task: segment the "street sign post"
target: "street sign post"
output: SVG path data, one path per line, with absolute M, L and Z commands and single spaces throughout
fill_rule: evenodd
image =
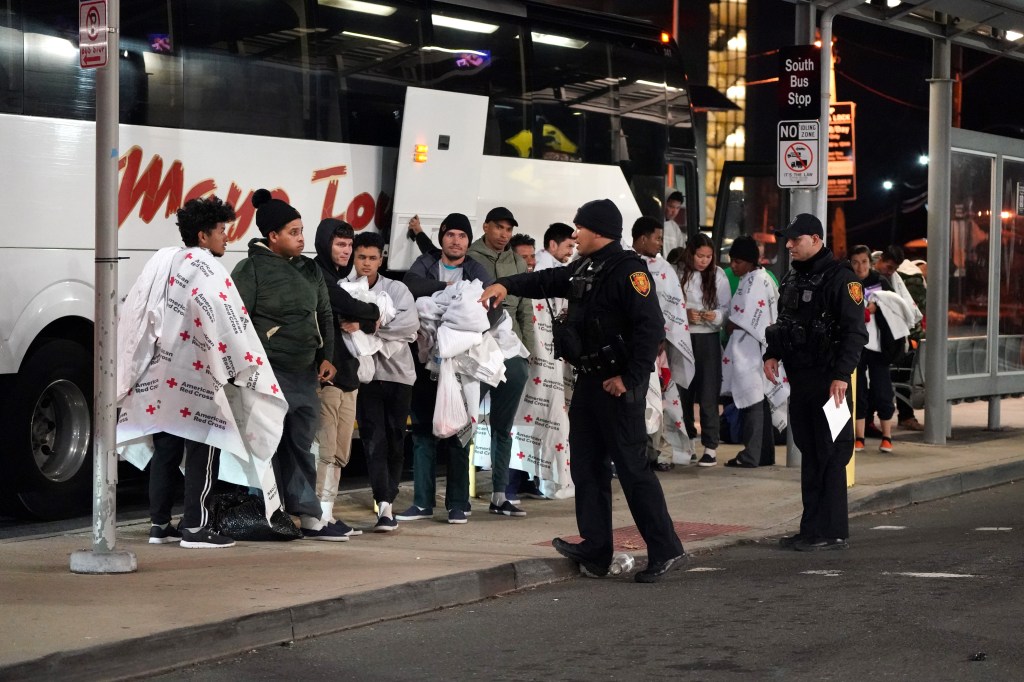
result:
M 778 125 L 778 145 L 779 153 L 777 161 L 777 183 L 780 188 L 801 188 L 808 189 L 817 187 L 819 183 L 818 165 L 819 139 L 818 120 L 804 120 L 802 121 L 781 121 Z
M 79 36 L 80 52 L 80 68 L 97 68 L 106 66 L 108 59 L 108 21 L 107 0 L 88 0 L 80 2 L 80 32 Z

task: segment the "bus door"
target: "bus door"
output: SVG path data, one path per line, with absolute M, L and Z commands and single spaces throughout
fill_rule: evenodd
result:
M 776 180 L 776 170 L 774 165 L 731 161 L 724 164 L 717 199 L 712 234 L 720 266 L 724 268 L 730 264 L 728 253 L 734 239 L 741 235 L 750 235 L 757 241 L 761 254 L 761 266 L 773 272 L 780 282 L 789 267 L 789 257 L 784 244 L 777 241 L 773 231 L 787 226 L 789 213 L 789 192 L 778 188 Z
M 484 158 L 483 153 L 488 107 L 488 97 L 411 87 L 407 88 L 397 165 L 396 184 L 389 244 L 388 265 L 389 270 L 406 270 L 420 254 L 414 242 L 407 237 L 409 219 L 418 214 L 424 230 L 436 243 L 441 221 L 449 214 L 455 212 L 464 213 L 474 225 L 479 224 L 477 213 L 479 188 Z

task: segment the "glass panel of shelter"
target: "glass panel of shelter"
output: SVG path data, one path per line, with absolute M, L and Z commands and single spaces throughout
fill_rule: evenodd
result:
M 20 0 L 9 0 L 0 3 L 0 113 L 21 114 L 23 109 L 24 83 L 24 34 L 22 30 L 20 7 Z
M 1002 203 L 1000 218 L 1002 233 L 1000 248 L 1001 256 L 999 283 L 1000 302 L 999 331 L 999 371 L 1024 371 L 1024 281 L 1024 160 L 1003 158 L 1001 171 Z

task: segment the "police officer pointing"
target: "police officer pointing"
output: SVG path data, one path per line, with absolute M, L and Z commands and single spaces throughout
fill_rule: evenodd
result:
M 781 546 L 802 551 L 846 549 L 849 532 L 848 521 L 846 467 L 853 453 L 853 425 L 851 419 L 833 442 L 823 407 L 827 400 L 851 402 L 847 390 L 867 337 L 863 309 L 863 291 L 848 262 L 836 260 L 832 252 L 823 242 L 823 227 L 817 217 L 800 213 L 786 228 L 774 233 L 783 239 L 794 263 L 780 285 L 778 321 L 766 329 L 767 350 L 764 355 L 764 374 L 774 383 L 778 382 L 780 360 L 784 365 L 791 388 L 789 411 L 794 442 L 802 454 L 801 479 L 803 510 L 799 534 L 780 539 Z
M 663 317 L 648 269 L 640 256 L 621 247 L 622 216 L 612 201 L 605 199 L 585 203 L 575 217 L 577 246 L 581 259 L 565 267 L 500 278 L 484 291 L 480 300 L 496 307 L 509 294 L 539 299 L 557 297 L 568 299 L 567 316 L 554 324 L 555 353 L 573 366 L 578 376 L 569 411 L 571 460 L 570 469 L 576 489 L 576 518 L 582 542 L 574 545 L 557 538 L 551 542 L 558 552 L 580 563 L 589 574 L 606 576 L 613 553 L 610 462 L 614 462 L 626 500 L 649 551 L 647 568 L 636 575 L 636 582 L 654 582 L 685 558 L 681 542 L 675 533 L 660 484 L 647 457 L 644 414 L 649 380 L 664 331 Z

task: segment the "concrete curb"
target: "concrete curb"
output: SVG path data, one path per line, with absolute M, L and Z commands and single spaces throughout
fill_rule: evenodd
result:
M 992 487 L 1024 479 L 1024 460 L 1019 460 L 984 468 L 971 470 L 912 482 L 894 484 L 871 493 L 860 499 L 849 501 L 849 514 L 860 514 L 885 511 Z
M 190 664 L 224 657 L 255 648 L 284 643 L 396 618 L 400 618 L 482 600 L 499 595 L 568 579 L 579 575 L 577 566 L 567 558 L 540 558 L 523 560 L 490 568 L 444 576 L 217 622 L 199 625 L 74 651 L 56 653 L 39 659 L 0 668 L 0 680 L 120 680 L 155 674 Z M 200 651 L 200 656 L 188 655 Z

